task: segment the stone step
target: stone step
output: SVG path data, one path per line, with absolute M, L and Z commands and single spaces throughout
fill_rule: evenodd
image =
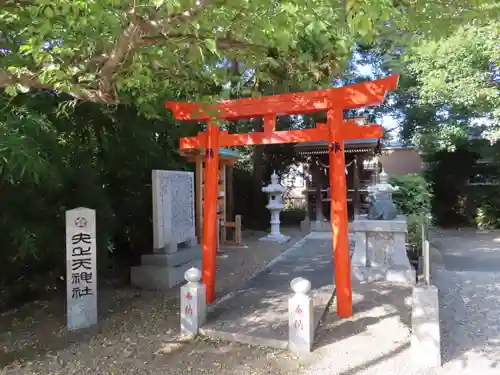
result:
M 180 248 L 177 252 L 171 253 L 143 254 L 141 258 L 141 265 L 149 265 L 167 267 L 174 267 L 190 262 L 198 260 L 202 258 L 201 246 L 197 245 L 189 248 Z
M 154 265 L 144 265 L 133 267 L 131 267 L 131 284 L 136 287 L 148 290 L 167 290 L 184 282 L 184 275 L 185 271 L 192 267 L 195 267 L 201 270 L 201 260 L 195 260 L 175 267 L 171 267 Z

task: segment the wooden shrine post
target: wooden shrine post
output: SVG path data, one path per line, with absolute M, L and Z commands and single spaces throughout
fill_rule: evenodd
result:
M 202 281 L 206 286 L 207 303 L 213 303 L 215 296 L 216 243 L 216 216 L 219 147 L 307 142 L 328 140 L 330 149 L 330 188 L 332 192 L 331 206 L 332 214 L 332 229 L 335 275 L 337 295 L 337 314 L 341 317 L 348 317 L 352 315 L 352 299 L 350 270 L 345 170 L 345 163 L 343 145 L 345 139 L 381 138 L 383 134 L 381 125 L 365 125 L 359 126 L 353 121 L 344 121 L 343 110 L 381 104 L 387 92 L 397 88 L 398 75 L 381 79 L 332 89 L 226 101 L 210 106 L 198 103 L 165 102 L 165 107 L 171 110 L 177 120 L 198 120 L 207 122 L 207 133 L 200 132 L 196 137 L 181 138 L 180 149 L 206 148 L 204 220 L 203 241 Z M 327 124 L 319 124 L 312 129 L 276 131 L 276 115 L 285 115 L 320 112 L 327 111 Z M 244 134 L 230 134 L 214 124 L 214 119 L 233 120 L 253 117 L 264 117 L 264 131 Z

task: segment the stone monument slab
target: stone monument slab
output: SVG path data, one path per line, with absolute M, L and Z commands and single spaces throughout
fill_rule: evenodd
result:
M 132 285 L 146 289 L 163 290 L 168 289 L 184 281 L 184 272 L 191 267 L 200 267 L 201 259 L 201 248 L 197 243 L 195 232 L 194 183 L 194 176 L 193 172 L 159 170 L 152 170 L 153 212 L 153 229 L 154 243 L 153 254 L 144 254 L 141 258 L 141 266 L 131 267 L 131 279 Z
M 182 249 L 174 253 L 162 254 L 157 253 L 151 254 L 143 254 L 141 257 L 141 264 L 145 265 L 149 265 L 170 267 L 174 267 L 190 262 L 194 260 L 201 260 L 202 253 L 201 250 L 201 246 L 197 245 L 191 248 L 187 249 Z
M 155 252 L 162 253 L 167 253 L 176 252 L 179 244 L 196 245 L 195 227 L 194 184 L 194 172 L 159 170 L 152 170 L 153 217 L 153 225 L 154 247 Z
M 96 229 L 95 210 L 80 207 L 72 210 L 66 211 L 66 270 L 67 292 L 67 325 L 69 330 L 76 330 L 90 327 L 97 324 L 97 283 L 96 260 Z

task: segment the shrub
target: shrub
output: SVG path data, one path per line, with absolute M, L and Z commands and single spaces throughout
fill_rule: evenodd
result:
M 285 210 L 281 212 L 280 217 L 281 224 L 284 226 L 297 226 L 305 219 L 306 213 L 305 209 L 296 208 L 293 208 L 289 209 L 285 209 Z
M 124 282 L 129 278 L 128 266 L 139 260 L 145 250 L 152 249 L 151 220 L 151 169 L 182 169 L 193 168 L 178 154 L 175 139 L 188 134 L 185 127 L 177 133 L 177 126 L 168 118 L 151 119 L 138 113 L 134 107 L 120 106 L 111 108 L 94 103 L 80 102 L 66 115 L 55 115 L 66 99 L 61 96 L 38 93 L 31 93 L 11 99 L 0 98 L 0 228 L 0 311 L 14 307 L 35 298 L 44 298 L 46 293 L 65 292 L 65 211 L 74 207 L 83 206 L 95 208 L 97 217 L 97 271 L 102 280 L 109 281 L 119 278 Z
M 432 195 L 429 183 L 421 175 L 415 174 L 406 174 L 408 175 L 395 176 L 390 179 L 390 183 L 395 186 L 399 187 L 399 190 L 393 194 L 394 203 L 401 212 L 402 213 L 409 216 L 426 214 L 429 212 Z
M 410 260 L 417 260 L 421 250 L 422 246 L 422 216 L 416 215 L 410 215 L 407 220 L 408 231 L 407 238 L 407 249 Z
M 400 211 L 407 216 L 408 233 L 407 237 L 408 249 L 408 256 L 413 261 L 417 261 L 422 245 L 422 224 L 424 217 L 429 214 L 432 195 L 430 187 L 425 178 L 417 174 L 406 174 L 408 175 L 396 176 L 390 179 L 390 184 L 400 187 L 398 191 L 394 193 L 394 202 Z
M 481 229 L 491 229 L 500 228 L 500 199 L 498 193 L 498 189 L 496 186 L 494 190 L 486 193 L 480 198 L 478 200 L 476 208 L 476 214 L 475 219 L 477 227 Z

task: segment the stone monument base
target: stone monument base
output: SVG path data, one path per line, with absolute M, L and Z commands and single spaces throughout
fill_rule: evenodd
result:
M 359 281 L 366 282 L 385 281 L 398 284 L 404 284 L 415 285 L 416 281 L 416 272 L 414 269 L 398 268 L 385 268 L 387 269 L 367 267 L 360 265 L 352 265 L 352 270 L 351 274 L 353 278 Z
M 141 256 L 141 266 L 131 267 L 131 284 L 136 287 L 149 290 L 167 290 L 175 286 L 184 282 L 184 272 L 193 267 L 201 269 L 201 247 L 197 246 L 179 250 L 173 253 L 167 253 L 145 254 Z
M 273 242 L 283 244 L 287 243 L 291 238 L 290 236 L 287 236 L 280 233 L 281 234 L 275 234 L 271 233 L 267 235 L 266 236 L 259 239 L 261 241 Z
M 382 280 L 397 283 L 402 283 L 414 285 L 416 281 L 415 271 L 409 261 L 406 250 L 406 244 L 407 224 L 405 216 L 400 215 L 393 220 L 369 220 L 364 216 L 359 216 L 352 222 L 351 229 L 354 235 L 354 253 L 351 260 L 352 274 L 355 279 L 362 281 L 377 281 Z

